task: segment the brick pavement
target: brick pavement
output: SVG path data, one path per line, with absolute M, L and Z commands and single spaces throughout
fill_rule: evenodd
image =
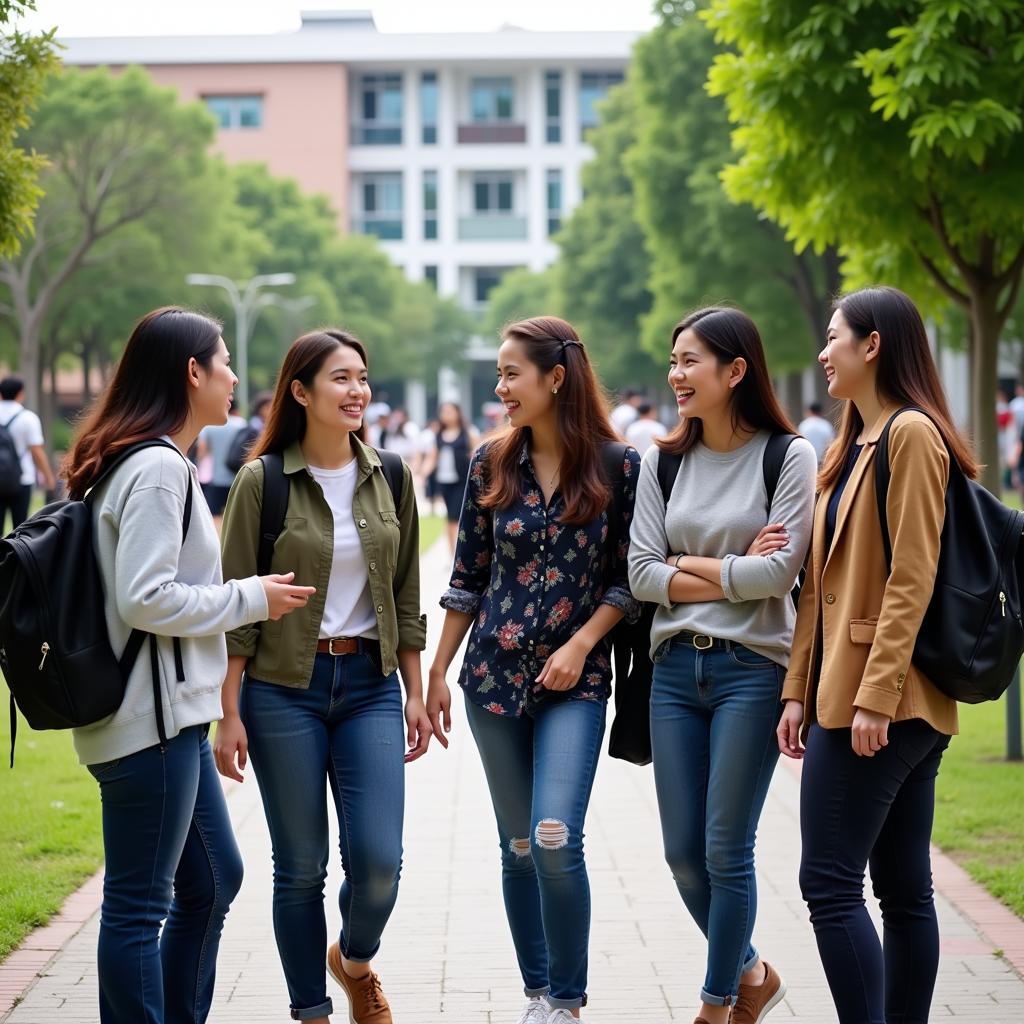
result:
M 501 905 L 497 839 L 479 762 L 459 709 L 450 751 L 436 749 L 409 769 L 405 864 L 400 897 L 377 963 L 399 1024 L 498 1024 L 515 1021 L 522 994 Z M 689 922 L 663 862 L 651 771 L 602 759 L 587 827 L 587 854 L 593 893 L 589 1020 L 595 1024 L 691 1022 L 703 971 L 703 947 L 696 928 Z M 936 864 L 936 882 L 984 926 L 983 934 L 941 894 L 938 903 L 943 940 L 941 970 L 931 1019 L 971 1024 L 1020 1024 L 1024 1019 L 1024 981 L 1008 962 L 995 954 L 996 942 L 1020 965 L 1024 924 L 989 898 L 944 857 Z M 826 1022 L 835 1019 L 796 879 L 799 851 L 796 773 L 779 768 L 762 820 L 758 845 L 759 913 L 755 942 L 785 977 L 790 990 L 770 1021 Z M 288 1019 L 287 1000 L 271 928 L 269 843 L 254 779 L 232 789 L 228 802 L 246 861 L 246 881 L 229 917 L 221 949 L 213 1024 L 281 1024 Z M 4 1022 L 12 1024 L 97 1024 L 94 951 L 98 923 L 94 914 L 46 967 L 55 943 L 33 937 L 18 954 L 8 985 L 25 985 L 40 968 L 44 972 Z M 447 577 L 447 554 L 442 543 L 424 559 L 423 572 L 432 636 L 438 636 L 437 592 Z M 330 925 L 337 928 L 338 855 L 335 848 L 328 885 Z M 61 941 L 79 925 L 70 919 L 58 925 Z M 73 897 L 71 912 L 93 899 L 87 894 Z M 330 990 L 340 1008 L 345 1000 L 333 985 Z

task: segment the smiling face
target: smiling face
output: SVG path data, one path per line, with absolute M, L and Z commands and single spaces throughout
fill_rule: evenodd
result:
M 238 380 L 230 367 L 230 354 L 221 337 L 208 367 L 193 362 L 190 368 L 190 375 L 193 385 L 191 400 L 193 413 L 198 426 L 221 425 L 227 422 L 234 390 Z
M 551 391 L 559 386 L 564 376 L 564 367 L 557 366 L 547 373 L 543 373 L 538 366 L 527 359 L 526 346 L 515 338 L 506 338 L 499 349 L 495 393 L 503 404 L 512 426 L 517 428 L 529 426 L 540 418 L 550 413 L 556 402 L 557 396 Z
M 863 391 L 866 383 L 873 381 L 876 371 L 880 341 L 878 333 L 873 331 L 867 339 L 858 339 L 847 322 L 841 309 L 837 309 L 832 317 L 827 330 L 825 347 L 819 355 L 818 360 L 825 372 L 830 396 L 836 399 L 852 399 Z
M 292 382 L 292 393 L 296 401 L 306 409 L 307 429 L 317 425 L 328 430 L 357 431 L 361 425 L 365 410 L 371 399 L 371 391 L 367 377 L 367 368 L 359 353 L 347 345 L 340 344 L 327 355 L 308 389 L 297 380 Z
M 675 341 L 670 358 L 668 382 L 676 397 L 679 414 L 688 418 L 702 419 L 726 411 L 731 401 L 733 388 L 739 384 L 746 372 L 746 360 L 740 358 L 721 364 L 714 352 L 690 329 L 682 330 Z

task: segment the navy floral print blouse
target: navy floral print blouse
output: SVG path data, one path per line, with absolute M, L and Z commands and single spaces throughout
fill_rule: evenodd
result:
M 519 460 L 521 483 L 519 499 L 507 510 L 481 508 L 487 445 L 481 446 L 471 463 L 450 586 L 440 601 L 444 608 L 475 615 L 459 681 L 470 700 L 494 713 L 517 717 L 544 702 L 568 699 L 605 700 L 611 693 L 610 638 L 604 637 L 587 656 L 578 684 L 569 691 L 550 691 L 534 682 L 548 657 L 585 625 L 602 602 L 622 610 L 629 621 L 636 621 L 640 606 L 630 593 L 627 577 L 627 551 L 641 458 L 634 448 L 626 448 L 623 467 L 622 522 L 612 531 L 618 542 L 609 566 L 608 536 L 612 502 L 592 523 L 569 526 L 558 521 L 565 507 L 560 490 L 555 491 L 547 508 L 524 443 Z

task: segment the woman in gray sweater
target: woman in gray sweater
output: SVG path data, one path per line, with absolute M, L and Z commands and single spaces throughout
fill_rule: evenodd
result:
M 255 620 L 276 619 L 305 604 L 314 588 L 291 585 L 292 574 L 223 582 L 217 534 L 193 466 L 184 456 L 204 426 L 225 422 L 236 379 L 217 323 L 192 311 L 169 307 L 150 313 L 135 326 L 111 383 L 80 428 L 64 469 L 72 499 L 91 491 L 94 547 L 103 582 L 106 624 L 114 651 L 121 653 L 134 630 L 148 635 L 130 674 L 122 706 L 111 717 L 73 732 L 78 756 L 99 783 L 102 803 L 105 873 L 98 955 L 101 1024 L 196 1024 L 207 1019 L 213 992 L 217 949 L 225 915 L 241 881 L 242 867 L 207 738 L 208 723 L 221 717 L 220 687 L 227 667 L 225 631 Z M 164 443 L 129 451 L 135 444 L 160 440 Z
M 744 313 L 730 308 L 709 308 L 690 315 L 674 328 L 669 377 L 682 419 L 678 427 L 643 456 L 629 551 L 629 582 L 635 598 L 658 603 L 652 630 L 653 680 L 651 702 L 652 752 L 666 857 L 685 906 L 708 940 L 708 960 L 697 1024 L 758 1024 L 781 999 L 786 986 L 750 944 L 757 906 L 753 856 L 756 827 L 778 755 L 774 732 L 781 712 L 780 695 L 796 617 L 791 594 L 810 539 L 816 460 L 812 445 L 799 436 L 789 443 L 769 503 L 765 455 L 771 435 L 796 433 L 773 393 L 758 329 Z M 656 469 L 662 456 L 682 459 L 666 507 Z

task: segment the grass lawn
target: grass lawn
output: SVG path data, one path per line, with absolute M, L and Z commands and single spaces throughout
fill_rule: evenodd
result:
M 420 552 L 424 553 L 445 533 L 445 516 L 427 515 L 420 517 Z
M 99 791 L 94 779 L 77 762 L 69 732 L 31 732 L 23 720 L 19 724 L 15 767 L 12 771 L 6 763 L 0 765 L 0 961 L 5 957 L 32 928 L 42 924 L 60 908 L 65 897 L 102 865 L 102 852 Z M 8 715 L 5 708 L 0 727 L 0 745 L 5 763 L 10 744 Z
M 1024 914 L 1024 762 L 1010 763 L 1002 759 L 1005 755 L 1005 700 L 1000 702 L 960 707 L 961 734 L 954 738 L 943 759 L 938 779 L 934 841 L 973 877 L 1020 916 Z

